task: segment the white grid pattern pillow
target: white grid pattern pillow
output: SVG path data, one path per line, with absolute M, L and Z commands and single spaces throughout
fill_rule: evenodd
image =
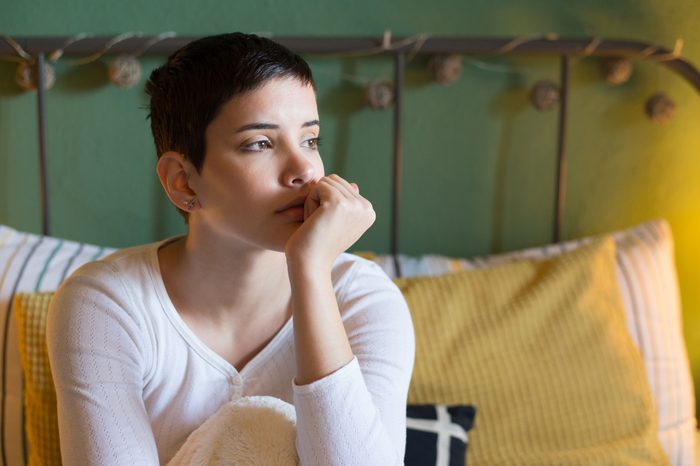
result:
M 634 341 L 642 354 L 651 391 L 656 404 L 659 426 L 659 439 L 673 466 L 693 466 L 695 456 L 695 432 L 696 426 L 694 393 L 688 358 L 683 339 L 680 298 L 675 265 L 673 239 L 669 224 L 663 218 L 613 233 L 616 244 L 616 273 L 627 317 L 627 326 Z M 552 257 L 590 242 L 593 237 L 470 260 L 431 255 L 417 257 L 399 256 L 399 262 L 403 276 L 434 275 L 467 269 L 484 268 L 520 259 Z M 381 266 L 390 277 L 396 276 L 392 256 L 376 256 L 371 258 Z
M 54 291 L 66 277 L 82 264 L 103 257 L 116 249 L 107 248 L 22 232 L 0 224 L 0 316 L 2 351 L 0 362 L 0 371 L 2 383 L 0 387 L 0 463 L 9 466 L 24 466 L 26 457 L 25 453 L 22 384 L 22 374 L 20 365 L 17 323 L 11 311 L 12 298 L 19 292 Z

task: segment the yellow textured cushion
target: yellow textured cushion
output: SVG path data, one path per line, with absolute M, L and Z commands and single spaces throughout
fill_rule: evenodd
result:
M 24 400 L 27 438 L 29 454 L 28 466 L 61 465 L 57 415 L 56 396 L 50 369 L 45 337 L 46 319 L 49 302 L 54 293 L 48 292 L 17 294 L 12 302 L 19 329 L 19 339 L 20 359 L 24 375 Z
M 612 237 L 608 237 L 574 251 L 549 260 L 526 260 L 489 268 L 428 277 L 417 277 L 396 280 L 411 309 L 416 335 L 416 358 L 408 403 L 474 404 L 479 413 L 470 436 L 469 465 L 662 465 L 668 463 L 656 437 L 656 418 L 642 360 L 626 329 L 622 302 L 615 278 L 615 246 Z

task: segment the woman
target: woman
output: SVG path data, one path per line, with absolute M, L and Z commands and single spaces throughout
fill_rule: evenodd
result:
M 399 291 L 375 264 L 344 252 L 376 219 L 370 203 L 362 197 L 357 186 L 336 175 L 325 176 L 318 148 L 320 126 L 311 71 L 303 59 L 271 40 L 238 33 L 203 38 L 184 46 L 152 73 L 146 88 L 150 98 L 150 119 L 158 156 L 157 173 L 167 196 L 186 218 L 187 235 L 124 250 L 78 269 L 58 290 L 51 304 L 48 326 L 49 353 L 57 394 L 62 455 L 65 464 L 160 464 L 170 461 L 191 432 L 231 399 L 249 395 L 272 395 L 294 405 L 297 418 L 297 451 L 302 465 L 402 465 L 405 442 L 405 407 L 415 348 L 410 314 Z

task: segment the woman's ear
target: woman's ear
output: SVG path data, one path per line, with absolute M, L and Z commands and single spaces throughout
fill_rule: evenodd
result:
M 190 183 L 190 174 L 196 170 L 193 166 L 182 154 L 172 151 L 168 151 L 160 156 L 156 169 L 159 179 L 167 196 L 175 206 L 183 210 L 192 210 L 197 199 L 197 194 L 193 189 Z

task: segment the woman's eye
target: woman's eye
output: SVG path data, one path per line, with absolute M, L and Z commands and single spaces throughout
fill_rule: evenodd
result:
M 307 147 L 311 149 L 316 149 L 320 146 L 321 142 L 321 138 L 319 137 L 314 137 L 316 138 L 311 138 L 304 141 L 303 143 L 304 147 Z
M 266 140 L 260 140 L 245 145 L 243 150 L 252 151 L 261 151 L 272 148 L 270 141 Z

